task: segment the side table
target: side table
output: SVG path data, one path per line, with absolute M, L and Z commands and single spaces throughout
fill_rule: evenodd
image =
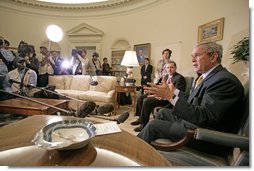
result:
M 135 117 L 136 101 L 136 91 L 142 88 L 142 86 L 121 86 L 117 85 L 116 87 L 115 85 L 116 97 L 115 96 L 116 100 L 117 101 L 117 99 L 120 99 L 120 92 L 127 93 L 133 93 L 133 99 L 134 97 L 133 101 L 134 115 Z M 117 102 L 117 109 L 118 107 L 119 109 L 119 102 Z

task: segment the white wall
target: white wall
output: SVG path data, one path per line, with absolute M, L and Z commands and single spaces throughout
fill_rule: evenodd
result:
M 55 24 L 60 26 L 65 32 L 83 23 L 88 24 L 104 32 L 104 35 L 101 48 L 101 57 L 108 57 L 110 63 L 111 53 L 111 47 L 116 40 L 123 39 L 127 40 L 132 47 L 136 44 L 151 43 L 151 62 L 155 65 L 156 61 L 162 57 L 156 55 L 156 48 L 180 42 L 180 50 L 176 53 L 180 55 L 180 59 L 175 59 L 177 63 L 179 72 L 187 76 L 196 76 L 192 69 L 190 53 L 193 47 L 197 42 L 198 26 L 220 18 L 225 17 L 223 40 L 219 41 L 223 46 L 224 50 L 223 65 L 235 74 L 243 82 L 241 74 L 244 70 L 241 63 L 232 65 L 232 61 L 230 55 L 230 48 L 238 41 L 245 36 L 249 34 L 249 13 L 248 0 L 164 0 L 161 4 L 148 7 L 138 11 L 127 12 L 116 15 L 111 15 L 100 17 L 59 17 L 41 16 L 33 14 L 28 14 L 14 10 L 3 8 L 1 6 L 2 0 L 0 3 L 0 18 L 3 23 L 0 27 L 0 34 L 10 41 L 12 46 L 17 46 L 20 40 L 24 40 L 34 45 L 38 48 L 43 41 L 47 40 L 45 32 L 46 27 L 50 24 Z M 70 43 L 66 34 L 60 44 L 62 50 L 62 54 L 69 55 Z M 134 69 L 137 77 L 139 73 L 139 68 Z

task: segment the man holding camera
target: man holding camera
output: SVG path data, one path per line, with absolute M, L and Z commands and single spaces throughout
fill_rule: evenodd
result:
M 37 82 L 38 87 L 46 87 L 48 84 L 48 79 L 49 75 L 54 75 L 54 66 L 55 64 L 52 56 L 45 46 L 41 46 L 40 49 L 41 56 L 37 59 L 39 59 L 40 66 L 39 67 L 38 84 Z
M 92 61 L 95 68 L 95 71 L 96 75 L 103 75 L 101 63 L 99 59 L 97 58 L 99 58 L 99 54 L 96 52 L 95 51 L 92 55 Z

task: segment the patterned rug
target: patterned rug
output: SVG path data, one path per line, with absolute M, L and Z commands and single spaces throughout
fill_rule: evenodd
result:
M 10 114 L 6 114 L 0 113 L 0 127 L 4 126 L 22 119 L 26 118 L 28 116 L 22 115 Z

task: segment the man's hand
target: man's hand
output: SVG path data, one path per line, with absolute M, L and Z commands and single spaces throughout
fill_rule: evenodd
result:
M 169 84 L 168 84 L 165 79 L 163 79 L 162 84 L 158 85 L 152 84 L 153 83 L 149 83 L 147 84 L 151 87 L 144 87 L 145 93 L 148 93 L 150 97 L 154 97 L 158 99 L 165 99 L 169 100 L 173 97 L 174 93 L 174 90 L 175 88 L 171 80 Z

